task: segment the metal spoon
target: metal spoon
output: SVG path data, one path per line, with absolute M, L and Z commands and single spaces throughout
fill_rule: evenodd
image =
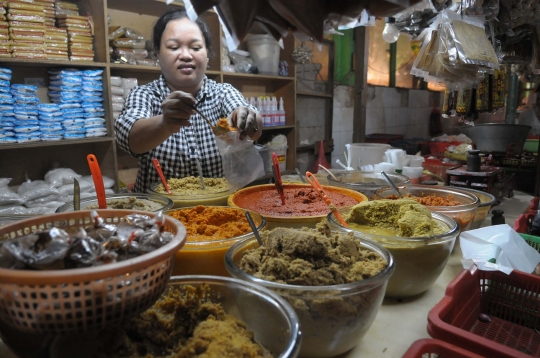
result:
M 403 198 L 403 196 L 400 192 L 399 190 L 395 185 L 384 171 L 381 171 L 381 174 L 385 180 L 395 192 L 400 198 Z
M 300 172 L 298 168 L 295 168 L 295 171 L 299 178 L 302 183 L 306 183 L 306 180 L 305 179 Z
M 246 211 L 245 214 L 246 217 L 254 235 L 258 242 L 260 246 L 264 246 L 263 243 L 263 242 L 259 234 L 256 226 L 249 212 Z
M 322 165 L 320 164 L 318 164 L 318 166 L 327 172 L 334 180 L 339 181 L 332 172 Z
M 195 158 L 196 163 L 200 178 L 202 190 L 205 191 L 205 185 L 203 176 L 202 171 L 202 167 L 200 163 L 199 159 Z

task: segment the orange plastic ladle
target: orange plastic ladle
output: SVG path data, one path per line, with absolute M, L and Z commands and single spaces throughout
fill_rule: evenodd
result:
M 164 175 L 161 167 L 157 158 L 153 158 L 152 162 L 157 172 L 160 177 L 165 189 L 167 192 L 167 193 L 171 195 L 172 193 L 167 183 L 167 181 Z
M 332 212 L 338 220 L 344 227 L 349 227 L 337 209 L 332 203 L 330 199 L 315 176 L 311 172 L 307 171 L 306 174 L 306 178 L 311 185 L 314 189 L 330 208 Z
M 100 168 L 98 162 L 96 158 L 93 154 L 88 154 L 87 159 L 93 180 L 95 186 L 96 194 L 98 201 L 98 205 L 99 209 L 106 209 L 107 207 L 105 191 L 103 180 Z

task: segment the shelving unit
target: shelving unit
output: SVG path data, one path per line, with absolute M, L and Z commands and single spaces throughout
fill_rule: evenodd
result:
M 124 0 L 82 0 L 77 2 L 81 13 L 90 13 L 93 17 L 95 25 L 94 44 L 95 62 L 83 63 L 78 62 L 45 60 L 37 61 L 22 59 L 0 59 L 0 65 L 13 69 L 12 83 L 25 83 L 25 78 L 43 78 L 46 88 L 49 85 L 47 70 L 54 67 L 103 68 L 103 92 L 108 132 L 108 136 L 75 140 L 47 141 L 16 144 L 0 144 L 0 177 L 13 177 L 11 184 L 17 185 L 25 181 L 25 170 L 30 180 L 42 179 L 45 173 L 54 166 L 69 167 L 84 175 L 90 174 L 85 155 L 92 153 L 97 157 L 103 174 L 118 181 L 119 162 L 122 170 L 126 167 L 136 167 L 137 161 L 124 151 L 117 148 L 114 136 L 114 127 L 109 90 L 111 76 L 131 77 L 137 78 L 140 85 L 153 81 L 162 73 L 159 67 L 144 66 L 110 63 L 107 24 L 107 15 L 111 17 L 111 25 L 117 24 L 134 28 L 150 39 L 153 25 L 159 16 L 168 10 L 179 7 L 175 5 L 167 5 L 163 2 L 155 0 L 138 1 Z M 284 98 L 287 117 L 285 126 L 265 127 L 260 142 L 268 141 L 271 136 L 280 133 L 285 134 L 288 140 L 287 169 L 295 169 L 296 123 L 295 113 L 296 101 L 296 82 L 293 63 L 290 56 L 294 46 L 294 39 L 292 35 L 284 39 L 285 50 L 281 50 L 280 60 L 289 62 L 289 77 L 284 77 L 222 72 L 221 67 L 221 43 L 222 33 L 217 14 L 208 11 L 202 16 L 208 24 L 212 35 L 214 53 L 209 62 L 209 68 L 206 72 L 207 77 L 217 82 L 229 83 L 242 92 L 245 97 L 266 95 Z M 38 96 L 42 102 L 49 102 L 45 87 L 39 89 Z M 254 28 L 253 33 L 262 33 L 260 29 Z

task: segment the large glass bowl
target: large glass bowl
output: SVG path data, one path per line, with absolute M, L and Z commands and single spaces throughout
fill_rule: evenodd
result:
M 176 253 L 173 271 L 172 275 L 207 275 L 230 276 L 225 267 L 224 258 L 227 251 L 233 244 L 246 239 L 255 237 L 251 230 L 247 233 L 236 237 L 219 239 L 206 241 L 195 241 L 187 234 L 185 247 Z M 235 208 L 223 207 L 223 209 L 238 210 L 243 213 L 249 212 L 258 230 L 262 230 L 266 225 L 266 219 L 262 216 L 255 212 L 240 208 Z M 183 221 L 171 215 L 174 212 L 181 210 L 193 209 L 191 208 L 182 208 L 169 210 L 164 213 L 180 221 Z
M 228 189 L 221 191 L 212 193 L 192 195 L 187 195 L 175 194 L 173 191 L 173 194 L 161 193 L 157 192 L 156 189 L 162 182 L 152 184 L 148 190 L 149 193 L 165 196 L 171 199 L 174 203 L 173 208 L 189 207 L 199 205 L 203 205 L 212 206 L 210 205 L 220 206 L 227 205 L 227 200 L 230 193 Z
M 360 231 L 343 227 L 331 212 L 327 217 L 331 228 L 347 232 L 353 232 L 361 237 L 375 241 L 386 248 L 394 257 L 396 269 L 389 281 L 386 291 L 386 296 L 399 298 L 415 296 L 429 289 L 437 279 L 446 265 L 460 230 L 455 220 L 445 215 L 437 213 L 432 213 L 432 217 L 440 225 L 449 229 L 442 234 L 425 237 L 414 237 L 410 238 L 380 235 Z M 350 208 L 342 208 L 338 211 L 343 216 L 349 212 Z
M 408 186 L 398 186 L 400 193 L 405 197 L 409 194 L 418 197 L 424 197 L 432 195 L 445 198 L 451 198 L 461 203 L 460 205 L 452 206 L 426 206 L 429 210 L 450 216 L 459 224 L 461 231 L 465 231 L 469 229 L 481 200 L 474 195 L 454 188 L 446 187 L 438 187 L 427 185 L 410 185 Z M 378 189 L 371 200 L 381 199 L 385 199 L 389 197 L 395 198 L 396 194 L 390 187 Z
M 137 200 L 146 201 L 150 201 L 155 203 L 159 205 L 159 208 L 150 211 L 157 212 L 167 210 L 173 208 L 173 201 L 169 198 L 163 195 L 159 194 L 130 193 L 122 193 L 120 194 L 111 194 L 106 196 L 107 203 L 118 200 L 135 198 Z M 80 210 L 90 210 L 85 208 L 90 205 L 98 206 L 98 201 L 97 197 L 88 197 L 80 200 Z M 65 212 L 69 212 L 74 211 L 74 207 L 72 202 L 63 205 L 59 207 L 56 211 L 56 213 Z M 142 210 L 140 209 L 132 209 L 135 210 Z M 123 210 L 129 210 L 128 208 Z
M 329 357 L 343 353 L 354 347 L 367 332 L 376 316 L 381 305 L 388 280 L 394 270 L 394 262 L 391 254 L 383 247 L 369 240 L 362 240 L 361 245 L 363 249 L 374 251 L 387 261 L 388 265 L 385 269 L 375 276 L 365 280 L 346 284 L 326 286 L 304 286 L 283 284 L 260 279 L 242 270 L 239 265 L 244 253 L 248 250 L 260 247 L 256 239 L 247 239 L 232 246 L 225 256 L 225 265 L 232 276 L 239 279 L 271 289 L 290 303 L 297 313 L 301 325 L 303 340 L 300 356 L 305 357 Z
M 327 175 L 328 184 L 334 186 L 341 187 L 361 192 L 369 198 L 380 188 L 388 187 L 388 183 L 385 181 L 380 172 L 366 171 L 360 171 L 357 170 L 353 171 L 345 171 L 335 174 L 336 180 L 331 175 Z M 393 173 L 386 173 L 395 185 L 406 185 L 410 183 L 410 181 L 408 177 L 404 175 Z
M 326 217 L 326 213 L 319 215 L 310 215 L 305 213 L 291 212 L 292 213 L 285 215 L 269 215 L 263 212 L 261 214 L 267 219 L 267 229 L 272 229 L 278 227 L 300 228 L 305 227 L 309 227 L 313 228 L 322 220 Z M 274 184 L 263 184 L 244 188 L 239 190 L 228 198 L 228 205 L 232 207 L 244 207 L 244 204 L 246 196 L 255 193 L 265 194 L 267 192 L 274 194 L 279 201 L 279 195 Z M 369 200 L 364 194 L 352 190 L 328 186 L 322 186 L 327 193 L 336 193 L 350 197 L 356 200 L 357 203 Z M 300 189 L 312 189 L 311 184 L 283 184 L 284 191 Z M 255 203 L 262 206 L 262 201 L 249 201 L 248 204 Z M 255 212 L 259 211 L 252 208 Z M 328 207 L 328 212 L 331 210 Z M 247 209 L 250 207 L 245 207 Z
M 465 188 L 460 187 L 459 190 L 465 191 L 474 195 L 481 201 L 477 209 L 472 222 L 469 228 L 470 230 L 477 229 L 481 226 L 488 214 L 492 206 L 496 203 L 497 199 L 492 194 L 482 191 L 473 189 Z
M 166 287 L 182 290 L 186 290 L 188 286 L 194 287 L 207 286 L 212 290 L 211 301 L 215 303 L 220 303 L 227 313 L 244 322 L 248 330 L 253 332 L 255 341 L 261 344 L 273 357 L 290 358 L 297 357 L 301 344 L 301 334 L 297 315 L 288 303 L 272 291 L 260 286 L 245 281 L 229 278 L 210 276 L 177 276 L 171 278 Z M 98 356 L 96 340 L 102 341 L 106 339 L 100 331 L 78 335 L 52 336 L 51 335 L 37 336 L 25 335 L 26 339 L 33 342 L 28 350 L 34 353 L 20 357 L 37 357 L 36 352 L 41 352 L 43 357 L 58 358 L 94 358 Z

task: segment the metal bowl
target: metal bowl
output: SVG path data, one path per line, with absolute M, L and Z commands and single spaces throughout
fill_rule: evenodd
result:
M 107 202 L 114 200 L 128 199 L 135 198 L 141 200 L 152 201 L 160 206 L 154 212 L 160 211 L 167 210 L 172 208 L 174 203 L 171 199 L 165 196 L 156 194 L 132 193 L 123 193 L 121 194 L 111 194 L 106 197 Z M 80 207 L 81 210 L 89 210 L 84 208 L 90 205 L 97 205 L 98 201 L 97 197 L 91 197 L 82 199 L 81 198 Z M 66 203 L 58 208 L 55 213 L 74 211 L 73 203 Z M 133 208 L 133 210 L 142 210 L 137 208 Z M 123 209 L 126 210 L 131 210 L 129 209 Z
M 476 149 L 487 152 L 506 152 L 510 144 L 515 144 L 514 153 L 518 154 L 522 152 L 526 140 L 531 127 L 526 125 L 495 123 L 488 123 L 484 124 L 476 124 L 473 126 L 463 126 L 458 128 L 461 132 L 471 138 L 475 145 Z

